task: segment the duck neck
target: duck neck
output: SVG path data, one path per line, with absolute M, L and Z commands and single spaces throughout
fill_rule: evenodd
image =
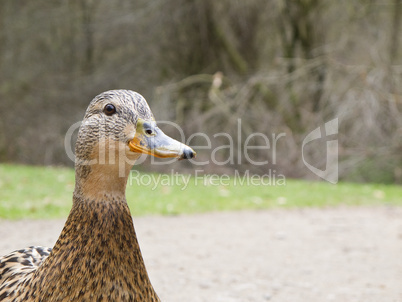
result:
M 124 297 L 128 301 L 159 301 L 150 282 L 141 253 L 134 228 L 131 214 L 124 195 L 124 191 L 114 190 L 110 193 L 98 187 L 99 192 L 89 194 L 86 185 L 96 183 L 91 177 L 91 170 L 82 183 L 77 184 L 73 199 L 73 206 L 63 230 L 48 259 L 41 267 L 41 273 L 48 275 L 41 280 L 52 280 L 51 284 L 41 284 L 46 288 L 53 285 L 50 290 L 53 296 L 56 290 L 58 297 L 70 298 L 83 294 L 81 298 L 90 297 L 90 301 L 106 298 L 110 301 L 117 301 Z M 84 298 L 79 301 L 88 301 Z
M 77 164 L 75 168 L 76 178 L 75 176 L 76 181 L 75 186 L 74 195 L 80 197 L 80 199 L 97 200 L 102 200 L 105 195 L 114 196 L 118 199 L 125 199 L 125 192 L 128 176 L 131 169 L 131 165 L 117 165 L 105 164 L 83 165 Z

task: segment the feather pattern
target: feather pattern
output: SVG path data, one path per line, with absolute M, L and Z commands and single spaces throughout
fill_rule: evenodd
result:
M 25 284 L 36 270 L 49 255 L 52 249 L 51 248 L 36 246 L 32 246 L 27 248 L 18 250 L 8 254 L 0 258 L 0 301 L 2 301 L 8 297 L 12 297 L 15 293 L 15 289 L 19 288 L 21 284 Z

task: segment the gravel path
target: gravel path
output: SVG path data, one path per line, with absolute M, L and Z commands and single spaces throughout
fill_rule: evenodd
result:
M 251 212 L 234 212 L 172 217 L 151 217 L 135 218 L 135 224 L 140 243 L 151 280 L 161 299 L 166 302 L 243 302 L 252 301 L 297 302 L 324 302 L 328 301 L 345 302 L 402 302 L 402 208 L 388 207 L 362 208 L 286 210 L 278 210 Z M 0 254 L 31 245 L 53 246 L 61 230 L 64 220 L 0 222 Z

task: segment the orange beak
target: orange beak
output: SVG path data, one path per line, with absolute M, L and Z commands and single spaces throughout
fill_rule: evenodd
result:
M 192 148 L 173 139 L 163 133 L 156 125 L 155 121 L 147 121 L 140 119 L 137 122 L 136 133 L 134 138 L 128 144 L 131 151 L 139 153 L 143 153 L 162 158 L 167 158 L 190 159 L 196 157 L 196 152 Z

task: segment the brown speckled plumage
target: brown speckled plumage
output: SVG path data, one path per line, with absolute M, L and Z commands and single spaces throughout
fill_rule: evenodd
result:
M 153 116 L 145 100 L 135 92 L 123 90 L 115 90 L 100 94 L 89 105 L 79 132 L 76 147 L 76 183 L 73 199 L 73 206 L 60 236 L 53 248 L 32 247 L 14 252 L 0 259 L 0 301 L 8 302 L 33 301 L 37 302 L 68 301 L 138 301 L 147 302 L 160 301 L 150 282 L 137 240 L 131 215 L 125 197 L 127 177 L 133 163 L 121 160 L 122 151 L 132 162 L 140 155 L 129 151 L 126 143 L 134 136 L 137 119 L 153 121 Z M 109 116 L 103 115 L 102 108 L 109 103 L 116 105 L 116 114 Z

